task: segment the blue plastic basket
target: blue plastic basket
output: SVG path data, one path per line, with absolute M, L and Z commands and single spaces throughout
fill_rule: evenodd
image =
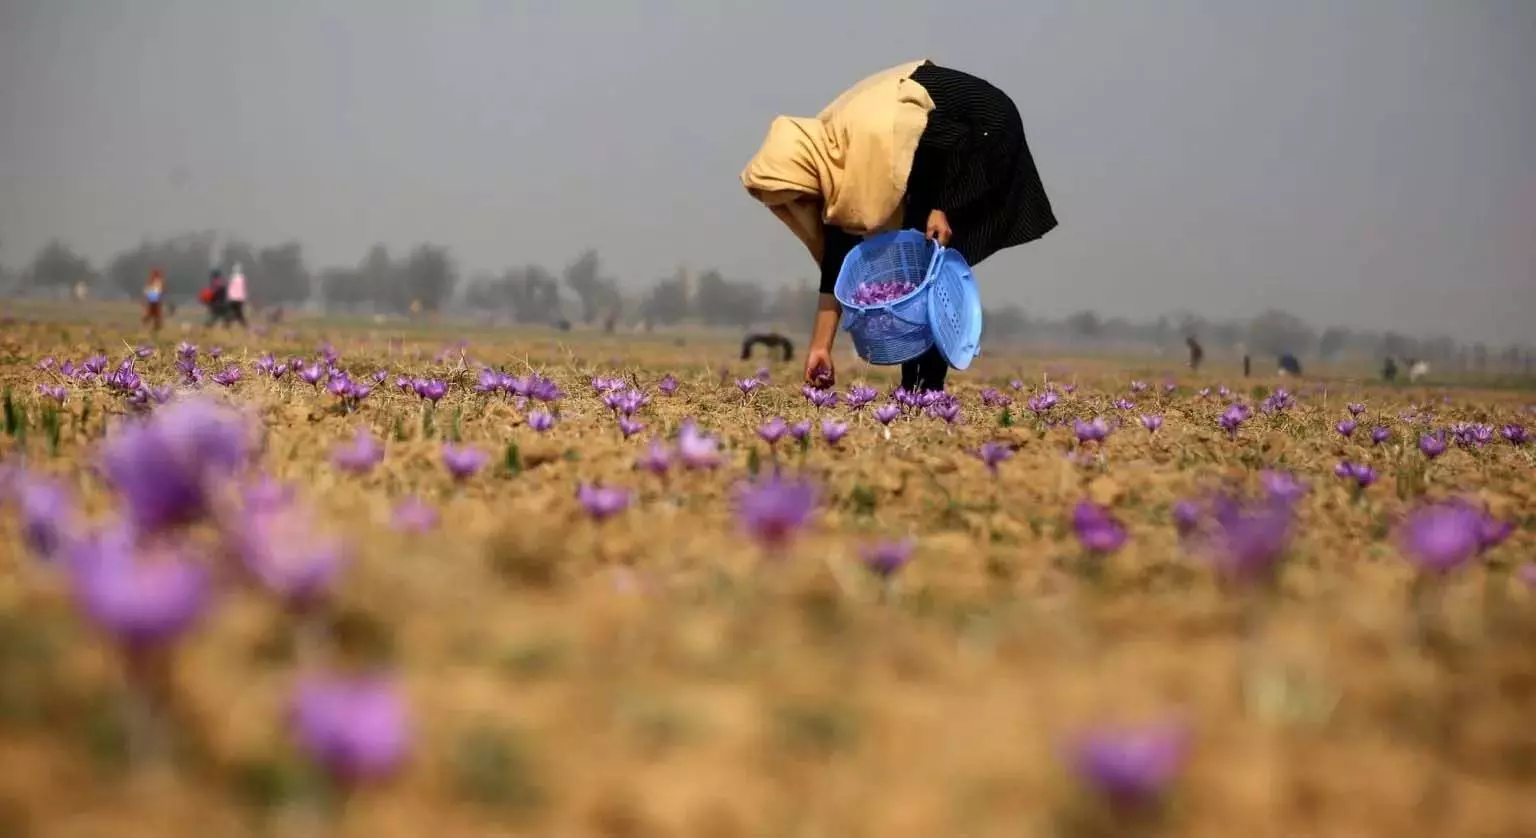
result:
M 880 365 L 899 364 L 927 352 L 936 342 L 951 366 L 964 370 L 977 352 L 981 326 L 981 308 L 969 267 L 959 252 L 936 245 L 918 230 L 904 230 L 870 237 L 852 249 L 844 261 L 833 292 L 843 307 L 842 328 L 850 333 L 859 356 L 870 363 Z M 915 290 L 899 298 L 873 306 L 853 303 L 854 292 L 865 284 L 901 281 L 915 283 Z

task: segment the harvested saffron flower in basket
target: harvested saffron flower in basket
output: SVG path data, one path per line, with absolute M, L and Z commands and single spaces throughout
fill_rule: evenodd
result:
M 889 303 L 906 296 L 916 290 L 918 285 L 909 281 L 902 280 L 882 282 L 869 282 L 862 284 L 856 288 L 852 295 L 852 299 L 855 304 L 862 306 L 877 306 Z

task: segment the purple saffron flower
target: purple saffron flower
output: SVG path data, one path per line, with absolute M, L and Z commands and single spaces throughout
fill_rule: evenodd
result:
M 1135 409 L 1135 403 L 1127 399 L 1120 398 L 1112 401 L 1112 406 L 1118 409 L 1127 411 Z
M 1335 428 L 1336 432 L 1345 438 L 1351 438 L 1357 427 L 1357 423 L 1351 419 L 1344 419 L 1335 424 Z
M 484 452 L 471 446 L 458 446 L 450 444 L 444 444 L 441 450 L 443 464 L 455 481 L 462 482 L 475 475 L 487 463 L 488 455 Z
M 1354 481 L 1359 489 L 1366 489 L 1377 481 L 1378 475 L 1369 465 L 1347 461 L 1342 461 L 1335 467 L 1335 474 L 1339 477 Z
M 1353 416 L 1357 417 L 1361 415 L 1365 412 L 1365 405 L 1360 403 L 1350 403 L 1346 406 L 1349 413 Z
M 350 444 L 339 446 L 332 453 L 332 463 L 344 471 L 359 475 L 364 475 L 370 472 L 383 461 L 385 454 L 383 446 L 374 436 L 364 429 L 359 429 Z
M 1269 497 L 1257 502 L 1246 502 L 1231 498 L 1219 498 L 1215 506 L 1214 526 L 1201 543 L 1218 574 L 1231 584 L 1265 583 L 1274 581 L 1279 561 L 1289 546 L 1293 517 L 1291 502 L 1297 490 L 1293 488 L 1288 495 L 1271 493 Z
M 617 423 L 623 437 L 627 439 L 644 430 L 646 425 L 627 416 L 622 416 L 618 419 Z
M 82 363 L 83 368 L 95 375 L 100 376 L 105 370 L 110 360 L 105 355 L 96 355 L 88 358 Z
M 1371 432 L 1371 439 L 1373 446 L 1379 446 L 1387 442 L 1391 438 L 1391 433 L 1390 429 L 1384 426 L 1375 426 Z
M 879 395 L 875 388 L 859 385 L 851 386 L 845 398 L 846 405 L 851 409 L 857 410 L 873 402 Z
M 1510 423 L 1502 426 L 1501 431 L 1501 435 L 1511 444 L 1517 446 L 1525 445 L 1529 439 L 1526 428 L 1520 424 Z
M 777 551 L 783 548 L 798 530 L 806 524 L 816 508 L 818 493 L 815 485 L 809 481 L 783 478 L 775 474 L 765 480 L 740 486 L 737 491 L 737 512 L 743 529 L 766 548 Z
M 74 499 L 61 483 L 48 479 L 23 476 L 18 481 L 16 492 L 24 542 L 35 556 L 45 561 L 55 559 L 65 546 L 74 521 L 76 509 Z
M 685 467 L 693 470 L 712 469 L 720 464 L 721 457 L 718 447 L 719 443 L 717 439 L 702 432 L 692 419 L 686 419 L 681 425 L 678 432 L 677 447 L 678 454 Z
M 846 423 L 840 422 L 830 418 L 822 420 L 821 427 L 822 437 L 830 444 L 836 446 L 847 434 L 849 427 Z
M 577 499 L 590 516 L 598 521 L 603 521 L 625 510 L 631 504 L 632 494 L 628 489 L 613 487 L 605 487 L 589 484 L 582 484 L 577 490 Z
M 804 420 L 793 423 L 789 426 L 788 434 L 794 439 L 798 441 L 803 441 L 808 440 L 812 424 L 810 420 Z
M 553 428 L 556 423 L 555 417 L 546 411 L 538 410 L 530 412 L 527 416 L 527 425 L 536 432 L 543 433 L 548 431 Z
M 1014 451 L 1011 445 L 1005 442 L 989 441 L 981 445 L 975 453 L 994 477 L 998 476 L 1000 464 L 1013 457 Z
M 322 379 L 325 375 L 325 370 L 317 364 L 313 364 L 304 367 L 298 371 L 298 377 L 305 383 L 317 387 Z
M 312 759 L 340 782 L 349 785 L 381 780 L 395 773 L 405 761 L 410 748 L 410 730 L 405 699 L 393 683 L 382 677 L 307 676 L 297 686 L 290 709 L 291 724 L 299 743 Z
M 1138 420 L 1150 433 L 1154 434 L 1163 426 L 1163 417 L 1160 415 L 1141 415 Z
M 1407 557 L 1423 571 L 1435 574 L 1448 573 L 1469 562 L 1483 550 L 1483 517 L 1478 510 L 1468 504 L 1456 502 L 1443 502 L 1422 507 L 1413 512 L 1405 519 L 1399 534 L 1400 545 Z
M 939 419 L 950 425 L 956 424 L 962 419 L 961 406 L 957 401 L 944 401 L 929 405 L 926 411 L 929 415 Z
M 808 399 L 814 407 L 821 408 L 828 408 L 836 406 L 839 400 L 838 394 L 834 391 L 827 389 L 820 389 L 812 388 L 807 395 Z
M 671 465 L 671 453 L 669 449 L 661 440 L 653 439 L 650 445 L 644 453 L 637 458 L 636 467 L 657 475 L 666 475 Z
M 1244 405 L 1235 403 L 1230 405 L 1218 420 L 1221 427 L 1228 432 L 1232 439 L 1236 438 L 1242 425 L 1251 417 L 1251 411 Z
M 1075 533 L 1082 547 L 1089 552 L 1098 555 L 1107 555 L 1115 552 L 1123 546 L 1128 536 L 1126 529 L 1106 508 L 1087 500 L 1078 503 L 1074 509 L 1072 521 Z
M 736 384 L 737 388 L 745 395 L 749 395 L 759 388 L 763 382 L 755 378 L 748 378 L 746 379 L 737 379 Z
M 416 382 L 416 391 L 419 396 L 435 405 L 447 394 L 448 386 L 446 382 L 434 379 Z
M 473 387 L 473 391 L 484 394 L 495 394 L 503 389 L 503 377 L 499 372 L 486 366 L 480 370 L 477 383 Z
M 122 498 L 127 518 L 139 532 L 150 533 L 196 521 L 209 512 L 209 492 L 215 479 L 231 476 L 248 461 L 251 450 L 246 425 L 236 413 L 200 399 L 181 402 L 153 414 L 146 420 L 126 423 L 109 436 L 102 448 L 102 471 L 107 481 Z
M 1197 504 L 1188 500 L 1180 500 L 1173 505 L 1171 512 L 1176 530 L 1181 537 L 1188 536 L 1198 528 L 1200 517 L 1200 510 Z
M 341 541 L 330 537 L 316 537 L 316 524 L 311 515 L 296 506 L 287 506 L 248 516 L 239 526 L 235 536 L 239 556 L 245 568 L 269 591 L 290 608 L 301 609 L 309 608 L 328 597 L 346 562 L 346 553 Z
M 412 495 L 405 498 L 393 508 L 391 521 L 393 528 L 399 531 L 418 534 L 429 532 L 438 526 L 440 517 L 436 509 L 416 496 Z
M 1074 432 L 1078 441 L 1082 443 L 1093 442 L 1102 443 L 1110 432 L 1110 428 L 1106 420 L 1101 417 L 1096 417 L 1087 423 L 1079 419 L 1074 421 Z
M 1141 393 L 1148 390 L 1149 386 L 1146 382 L 1138 380 L 1134 380 L 1130 382 L 1130 391 L 1133 393 Z
M 1268 496 L 1289 503 L 1293 503 L 1306 495 L 1309 490 L 1309 486 L 1289 472 L 1277 470 L 1266 470 L 1261 472 L 1259 476 L 1261 484 Z
M 1048 390 L 1040 394 L 1031 397 L 1027 400 L 1026 405 L 1029 410 L 1037 414 L 1043 414 L 1049 411 L 1058 404 L 1059 398 L 1054 391 Z
M 883 425 L 889 425 L 900 413 L 900 407 L 893 403 L 886 403 L 876 408 L 873 413 L 875 419 Z
M 1068 760 L 1082 782 L 1116 808 L 1137 809 L 1154 805 L 1168 790 L 1186 762 L 1189 746 L 1189 734 L 1184 726 L 1172 721 L 1137 727 L 1102 728 L 1080 738 L 1071 752 Z
M 658 389 L 663 395 L 670 396 L 674 394 L 678 388 L 678 382 L 674 376 L 667 374 L 658 382 Z
M 781 417 L 773 417 L 758 428 L 757 435 L 771 446 L 775 446 L 783 437 L 787 433 L 788 425 Z
M 141 652 L 173 642 L 198 624 L 209 606 L 211 584 L 205 565 L 177 549 L 161 549 L 149 554 L 137 553 L 131 533 L 123 527 L 114 527 L 76 544 L 68 565 L 74 593 L 87 617 L 132 652 Z
M 1444 454 L 1447 446 L 1443 432 L 1436 432 L 1422 435 L 1419 440 L 1419 449 L 1427 458 L 1432 460 Z
M 876 576 L 883 580 L 890 580 L 910 561 L 916 544 L 911 538 L 897 541 L 882 541 L 866 546 L 860 550 L 860 556 L 865 567 Z
M 68 399 L 68 389 L 62 385 L 56 385 L 40 384 L 39 391 L 44 397 L 52 399 L 62 405 Z
M 260 474 L 257 478 L 246 483 L 242 489 L 241 496 L 248 513 L 261 513 L 272 512 L 283 508 L 292 503 L 297 493 L 293 484 L 278 480 L 267 474 Z

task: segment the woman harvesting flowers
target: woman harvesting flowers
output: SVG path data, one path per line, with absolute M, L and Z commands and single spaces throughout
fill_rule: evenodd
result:
M 782 116 L 773 120 L 763 145 L 741 174 L 742 185 L 793 231 L 820 266 L 820 296 L 805 368 L 807 381 L 824 386 L 833 382 L 832 346 L 842 308 L 832 293 L 844 259 L 863 236 L 900 228 L 920 229 L 941 245 L 955 248 L 974 267 L 997 251 L 1038 239 L 1058 224 L 1030 153 L 1018 111 L 1007 95 L 981 79 L 925 60 L 892 68 L 862 81 L 839 97 L 814 119 Z M 902 386 L 908 390 L 942 389 L 949 365 L 937 347 L 902 365 Z M 899 289 L 884 289 L 868 303 L 886 302 Z

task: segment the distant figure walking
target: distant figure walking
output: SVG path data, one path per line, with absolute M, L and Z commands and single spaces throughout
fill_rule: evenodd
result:
M 789 339 L 777 333 L 755 333 L 747 335 L 741 346 L 741 360 L 750 360 L 754 347 L 761 346 L 770 351 L 778 350 L 782 354 L 782 360 L 786 362 L 793 360 L 793 344 Z
M 1203 348 L 1195 337 L 1192 335 L 1186 338 L 1186 344 L 1188 348 L 1189 357 L 1188 364 L 1192 371 L 1198 371 L 1203 360 L 1204 352 Z
M 1279 372 L 1284 375 L 1299 376 L 1303 373 L 1299 360 L 1292 354 L 1286 353 L 1279 356 L 1278 363 Z
M 245 316 L 244 309 L 247 298 L 247 284 L 246 277 L 239 263 L 235 263 L 232 268 L 227 294 L 228 306 L 227 322 L 238 322 L 242 328 L 249 328 Z
M 165 282 L 161 270 L 157 268 L 151 271 L 149 279 L 144 289 L 144 312 L 140 323 L 150 325 L 152 332 L 157 333 L 161 330 L 163 323 L 163 311 Z
M 228 288 L 221 270 L 215 268 L 210 271 L 209 281 L 199 294 L 199 299 L 208 307 L 208 318 L 205 324 L 205 328 L 210 328 L 217 323 L 227 323 L 227 296 Z
M 1399 370 L 1398 366 L 1394 358 L 1389 356 L 1385 360 L 1382 370 L 1382 377 L 1385 382 L 1394 382 L 1398 376 Z
M 1246 354 L 1242 358 L 1243 364 L 1243 374 L 1244 378 L 1251 377 L 1251 356 Z

